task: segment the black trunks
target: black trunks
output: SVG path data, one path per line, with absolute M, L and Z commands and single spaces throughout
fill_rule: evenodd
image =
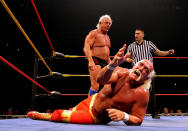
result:
M 96 65 L 100 65 L 102 68 L 107 65 L 109 64 L 104 60 L 101 59 L 97 57 L 92 56 L 93 60 Z

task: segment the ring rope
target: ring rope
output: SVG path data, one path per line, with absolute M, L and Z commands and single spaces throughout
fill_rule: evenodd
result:
M 58 77 L 89 77 L 89 75 L 87 74 L 64 74 L 57 72 L 51 72 L 53 73 L 49 75 L 39 76 L 36 78 L 45 78 L 53 76 Z M 188 77 L 188 75 L 155 75 L 155 77 Z
M 80 75 L 82 74 L 62 74 L 62 77 L 83 77 L 90 76 L 85 74 Z M 188 77 L 188 75 L 157 75 L 154 77 Z
M 188 94 L 155 94 L 155 96 L 188 96 Z
M 43 30 L 50 45 L 53 53 L 53 57 L 55 55 L 55 51 L 52 45 L 51 41 L 45 28 L 42 20 L 40 16 L 36 6 L 33 0 L 30 0 L 34 9 L 34 10 L 41 25 Z
M 151 57 L 155 59 L 161 58 L 164 59 L 188 59 L 188 57 Z M 86 56 L 72 55 L 64 55 L 65 58 L 86 58 Z M 115 56 L 110 56 L 111 58 Z
M 34 50 L 43 62 L 49 71 L 51 75 L 52 71 L 43 58 L 39 52 L 36 48 L 33 43 L 24 30 L 16 18 L 11 11 L 7 5 L 4 0 L 2 0 L 0 1 L 1 3 L 4 7 L 13 20 L 21 31 L 22 33 L 25 37 L 29 43 L 33 48 Z
M 188 59 L 188 57 L 154 57 L 152 58 L 156 58 L 169 59 Z
M 55 75 L 54 77 L 54 72 L 52 72 L 52 75 L 48 75 L 38 76 L 35 78 L 39 79 L 53 77 L 57 78 L 68 77 L 89 77 L 89 75 L 85 75 L 73 74 L 62 74 L 57 76 Z
M 165 59 L 188 59 L 188 57 L 153 57 L 151 58 L 156 58 L 156 59 L 160 58 Z M 86 58 L 86 56 L 72 55 L 64 55 L 66 59 L 67 58 Z M 115 56 L 111 56 L 109 57 L 113 57 Z
M 51 75 L 52 73 L 52 71 L 43 58 L 36 48 L 33 43 L 25 32 L 24 30 L 15 17 L 7 5 L 4 0 L 1 0 L 1 2 L 4 7 L 8 13 L 14 21 L 25 37 L 28 41 L 29 43 L 33 48 L 37 54 L 43 62 L 47 68 L 50 72 Z M 0 60 L 1 60 L 6 64 L 8 65 L 21 74 L 34 83 L 43 89 L 47 92 L 52 95 L 53 94 L 41 85 L 35 81 L 23 72 L 17 68 L 1 56 L 0 55 Z M 44 26 L 38 11 L 35 4 L 33 0 L 31 0 L 32 5 L 39 20 L 44 32 L 51 47 L 53 52 L 53 55 L 55 55 L 55 52 L 49 37 Z M 156 77 L 188 77 L 188 75 L 156 75 Z M 152 57 L 155 58 L 175 59 L 188 59 L 188 57 Z M 87 56 L 68 55 L 65 55 L 65 58 L 82 58 Z M 62 74 L 62 77 L 82 76 L 90 76 L 88 75 L 84 75 L 66 74 Z M 173 95 L 188 95 L 188 94 L 155 94 L 156 96 Z M 64 96 L 73 95 L 88 95 L 86 94 L 60 94 Z M 111 57 L 113 57 L 112 55 Z
M 88 94 L 60 94 L 60 96 L 88 96 Z M 51 96 L 48 94 L 38 94 L 35 96 Z
M 44 90 L 51 95 L 53 95 L 53 93 L 48 90 L 37 82 L 22 71 L 16 67 L 4 58 L 1 56 L 0 55 L 0 60 L 9 66 L 13 69 L 18 72 L 32 82 Z M 62 96 L 86 96 L 89 94 L 59 94 Z
M 90 75 L 86 75 L 72 74 L 64 74 L 57 72 L 52 72 L 52 75 L 50 76 L 59 77 L 57 78 L 62 77 L 73 77 L 71 76 L 76 77 L 74 76 L 79 77 L 77 76 L 82 77 L 88 76 L 87 77 Z M 45 75 L 45 77 L 46 77 L 46 76 Z
M 62 74 L 62 77 L 88 77 L 90 75 L 85 75 L 73 74 Z
M 61 94 L 61 96 L 88 96 L 88 94 Z
M 0 60 L 9 66 L 13 69 L 18 72 L 32 82 L 44 90 L 51 95 L 52 95 L 52 93 L 44 87 L 30 77 L 19 69 L 5 59 L 1 56 L 0 55 Z
M 86 56 L 82 56 L 74 55 L 64 55 L 65 58 L 86 58 Z
M 154 77 L 188 77 L 188 75 L 157 75 Z
M 82 74 L 83 75 L 79 74 L 62 74 L 62 77 L 81 77 L 79 76 L 83 77 L 81 76 L 85 77 L 90 75 Z M 154 77 L 188 77 L 188 75 L 157 75 Z
M 23 75 L 24 76 L 32 82 L 36 84 L 36 85 L 40 87 L 44 90 L 51 95 L 54 93 L 52 93 L 37 82 L 23 72 L 16 67 L 1 56 L 0 55 L 0 60 L 12 68 L 16 71 Z M 157 96 L 188 96 L 188 94 L 154 94 Z M 61 96 L 85 96 L 88 94 L 61 94 Z M 71 74 L 65 74 L 69 76 Z M 79 75 L 74 75 L 77 76 Z

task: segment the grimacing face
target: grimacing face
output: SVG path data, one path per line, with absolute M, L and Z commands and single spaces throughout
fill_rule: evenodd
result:
M 131 79 L 139 82 L 140 81 L 142 81 L 146 79 L 151 71 L 153 71 L 153 65 L 150 61 L 146 60 L 141 60 L 143 61 L 138 62 L 132 69 L 130 73 L 130 77 Z
M 136 41 L 140 41 L 143 40 L 144 34 L 145 33 L 140 30 L 136 30 L 135 33 L 135 39 Z

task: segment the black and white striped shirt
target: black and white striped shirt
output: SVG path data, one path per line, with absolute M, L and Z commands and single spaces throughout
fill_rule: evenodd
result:
M 136 42 L 131 43 L 128 47 L 127 53 L 128 51 L 131 55 L 133 59 L 133 65 L 134 65 L 139 61 L 145 59 L 150 60 L 153 64 L 152 52 L 153 54 L 156 50 L 157 48 L 151 41 L 147 41 L 145 39 L 141 45 L 140 45 Z

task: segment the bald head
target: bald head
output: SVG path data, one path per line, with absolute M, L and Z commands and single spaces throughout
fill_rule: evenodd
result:
M 150 79 L 150 78 L 154 77 L 155 74 L 154 69 L 152 62 L 148 61 L 150 60 L 143 59 L 145 60 L 142 60 L 136 63 L 135 65 L 132 69 L 131 75 L 130 75 L 132 79 L 134 79 L 138 82 L 142 82 L 146 80 L 146 79 Z
M 148 68 L 149 69 L 152 71 L 154 69 L 153 64 L 151 61 L 144 59 L 140 61 L 135 64 L 135 66 L 138 66 L 139 63 L 141 63 L 145 64 Z

